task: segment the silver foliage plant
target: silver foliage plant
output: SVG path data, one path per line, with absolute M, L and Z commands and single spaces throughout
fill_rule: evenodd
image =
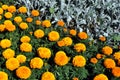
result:
M 36 9 L 40 11 L 41 13 L 40 19 L 50 19 L 52 23 L 53 24 L 57 22 L 58 20 L 63 19 L 65 21 L 66 25 L 66 27 L 73 28 L 74 28 L 80 31 L 86 31 L 90 36 L 94 37 L 98 37 L 100 35 L 109 36 L 107 35 L 112 35 L 114 34 L 118 36 L 117 40 L 120 41 L 120 1 L 118 0 L 17 0 L 15 4 L 20 6 L 21 4 L 26 6 L 28 9 L 28 13 L 26 14 L 30 15 L 30 10 L 32 9 Z

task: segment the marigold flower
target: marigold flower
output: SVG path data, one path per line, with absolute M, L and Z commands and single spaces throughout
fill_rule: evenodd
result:
M 104 74 L 99 74 L 95 76 L 93 80 L 108 80 L 108 77 Z
M 62 66 L 66 65 L 68 63 L 69 59 L 64 51 L 58 51 L 55 55 L 54 61 L 57 65 Z
M 102 54 L 98 53 L 97 52 L 96 58 L 98 59 L 100 59 L 104 56 Z
M 0 71 L 0 80 L 8 80 L 8 74 L 6 72 Z
M 50 72 L 44 72 L 41 77 L 41 80 L 56 80 L 54 74 Z
M 15 51 L 9 48 L 5 50 L 2 52 L 3 57 L 6 59 L 13 58 L 15 55 Z
M 120 77 L 120 67 L 114 67 L 112 70 L 112 72 L 113 76 L 118 77 Z
M 75 77 L 71 80 L 79 80 L 79 78 Z
M 51 41 L 55 41 L 59 40 L 60 36 L 58 32 L 56 31 L 51 31 L 48 35 L 49 40 Z
M 6 25 L 12 25 L 12 21 L 8 20 L 6 20 L 4 21 L 4 25 L 8 26 Z
M 39 29 L 38 29 L 34 32 L 34 36 L 37 38 L 41 38 L 45 36 L 43 35 L 45 35 L 43 30 Z
M 31 16 L 39 16 L 39 11 L 37 10 L 32 10 L 31 14 L 33 15 Z
M 52 26 L 51 25 L 51 24 L 49 20 L 45 20 L 42 22 L 42 26 L 47 28 Z
M 4 31 L 6 26 L 4 24 L 0 24 L 0 32 L 3 32 Z
M 10 25 L 6 25 L 5 29 L 9 31 L 10 32 L 15 31 L 16 30 L 16 26 L 12 24 L 8 24 Z
M 65 37 L 61 40 L 63 40 L 65 44 L 65 46 L 69 46 L 72 45 L 72 41 L 73 42 L 71 38 L 69 37 Z
M 36 20 L 36 25 L 41 25 L 41 21 L 40 20 Z
M 86 47 L 85 44 L 81 43 L 78 43 L 74 45 L 74 48 L 77 52 L 86 51 Z
M 65 44 L 63 40 L 59 40 L 61 41 L 57 41 L 57 45 L 60 47 L 65 46 Z
M 95 64 L 99 61 L 95 58 L 91 58 L 90 61 L 91 63 Z
M 49 48 L 43 47 L 39 47 L 37 50 L 39 57 L 44 58 L 50 58 L 51 56 L 51 52 Z
M 16 16 L 14 19 L 15 22 L 18 23 L 22 22 L 22 20 L 21 16 Z
M 67 28 L 63 28 L 63 31 L 66 32 L 69 30 Z
M 5 18 L 9 18 L 7 19 L 12 18 L 12 13 L 8 12 L 7 12 L 4 14 Z
M 16 7 L 12 5 L 10 6 L 9 6 L 7 10 L 12 13 L 16 12 Z
M 12 71 L 16 69 L 20 66 L 19 61 L 15 58 L 9 58 L 6 62 L 6 68 Z
M 42 58 L 36 57 L 32 59 L 31 59 L 30 63 L 30 67 L 33 68 L 41 69 L 43 66 L 43 60 L 41 59 Z
M 119 60 L 120 60 L 120 52 L 115 52 L 113 56 L 114 56 L 114 59 Z
M 0 8 L 0 15 L 3 14 L 3 10 L 4 9 Z
M 26 21 L 30 23 L 31 22 L 34 20 L 30 17 L 29 17 L 25 19 L 27 20 Z
M 23 6 L 21 7 L 17 10 L 21 13 L 27 13 L 27 8 Z
M 6 4 L 2 5 L 2 9 L 5 10 L 9 9 L 8 8 L 8 5 L 4 5 Z
M 105 40 L 106 42 L 106 37 L 102 36 L 101 37 L 100 35 L 99 40 L 104 42 Z
M 57 23 L 57 25 L 62 27 L 66 24 L 61 20 L 59 20 Z
M 19 67 L 16 71 L 17 78 L 18 77 L 22 79 L 26 79 L 30 77 L 31 75 L 31 71 L 29 67 L 25 66 L 20 66 L 22 67 Z
M 88 37 L 87 33 L 85 32 L 79 32 L 78 35 L 79 38 L 82 39 L 87 39 Z
M 106 46 L 102 48 L 102 52 L 106 55 L 108 55 L 112 54 L 113 50 L 111 47 L 107 46 Z
M 72 61 L 73 65 L 77 67 L 84 67 L 86 64 L 86 60 L 83 56 L 79 55 L 77 56 L 75 56 Z
M 0 41 L 0 46 L 3 48 L 7 48 L 11 46 L 11 41 L 7 39 L 4 39 Z
M 30 42 L 30 37 L 28 36 L 22 36 L 20 40 L 22 42 Z
M 31 52 L 32 50 L 32 45 L 28 43 L 24 42 L 20 45 L 20 50 L 26 52 Z
M 76 36 L 77 32 L 76 30 L 72 29 L 71 29 L 69 33 L 74 36 Z
M 19 56 L 18 54 L 16 58 L 19 62 L 20 63 L 24 63 L 26 60 L 26 56 L 21 54 L 19 54 Z
M 23 22 L 21 22 L 19 26 L 20 28 L 24 30 L 28 28 L 28 27 L 27 23 Z
M 117 65 L 116 64 L 114 60 L 110 58 L 106 58 L 104 61 L 104 66 L 107 68 L 113 68 Z

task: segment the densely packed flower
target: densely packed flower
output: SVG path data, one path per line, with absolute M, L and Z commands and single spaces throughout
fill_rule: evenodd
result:
M 0 71 L 0 80 L 8 80 L 8 74 L 6 72 Z
M 95 76 L 93 80 L 109 80 L 107 76 L 104 74 L 99 74 Z
M 56 80 L 56 79 L 53 73 L 51 72 L 44 72 L 42 75 L 41 80 Z

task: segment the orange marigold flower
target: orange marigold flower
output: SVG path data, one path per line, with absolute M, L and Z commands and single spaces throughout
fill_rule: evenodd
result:
M 55 55 L 55 56 L 54 60 L 57 65 L 62 66 L 66 65 L 68 63 L 69 59 L 64 51 L 58 51 Z
M 19 26 L 20 28 L 24 30 L 28 28 L 28 27 L 27 23 L 23 22 L 21 22 Z
M 3 14 L 3 10 L 4 9 L 0 8 L 0 15 Z
M 13 58 L 15 55 L 15 51 L 9 48 L 5 50 L 2 52 L 3 57 L 6 59 Z
M 120 67 L 114 67 L 112 70 L 112 72 L 113 76 L 118 77 L 120 77 Z
M 86 60 L 83 56 L 79 55 L 77 56 L 75 56 L 72 61 L 73 65 L 77 67 L 84 67 L 86 64 Z
M 71 80 L 79 80 L 79 78 L 75 77 Z
M 87 33 L 85 32 L 79 32 L 78 35 L 79 38 L 82 39 L 87 39 L 88 37 Z
M 9 58 L 6 62 L 6 68 L 12 71 L 16 69 L 20 66 L 19 61 L 15 58 Z
M 27 8 L 23 6 L 21 7 L 17 10 L 21 13 L 27 13 Z
M 95 64 L 99 61 L 95 58 L 91 58 L 90 61 L 91 63 Z
M 15 22 L 18 23 L 22 22 L 22 20 L 21 16 L 16 16 L 14 19 Z
M 39 16 L 39 11 L 37 10 L 32 10 L 31 14 L 33 15 L 31 16 Z
M 4 24 L 0 24 L 0 32 L 3 32 L 4 31 L 6 26 Z
M 57 41 L 57 45 L 60 47 L 65 46 L 65 44 L 63 40 L 59 40 L 61 41 Z
M 43 60 L 41 59 L 42 58 L 36 57 L 32 59 L 31 59 L 30 63 L 30 67 L 33 68 L 41 69 L 43 66 Z
M 99 40 L 104 42 L 105 40 L 106 42 L 106 37 L 102 36 L 101 37 L 100 35 Z
M 8 5 L 4 4 L 3 6 L 2 4 L 2 8 L 3 10 L 7 10 L 8 9 Z
M 12 24 L 8 25 L 6 25 L 5 29 L 9 31 L 10 32 L 15 31 L 16 30 L 16 26 Z
M 27 17 L 26 19 L 27 23 L 28 21 L 29 23 L 33 21 L 34 20 L 30 17 Z
M 77 32 L 76 30 L 72 29 L 71 28 L 70 33 L 71 35 L 76 36 Z
M 20 63 L 24 63 L 26 60 L 26 56 L 25 56 L 21 54 L 19 54 L 19 56 L 18 54 L 16 58 L 19 62 Z
M 106 46 L 102 48 L 102 52 L 106 55 L 108 55 L 112 54 L 113 50 L 111 47 L 107 46 Z
M 93 80 L 108 80 L 108 77 L 104 74 L 99 74 L 95 76 Z
M 9 6 L 7 10 L 12 13 L 15 12 L 16 12 L 16 7 L 12 5 L 10 6 Z
M 77 52 L 86 51 L 86 47 L 85 44 L 81 43 L 78 43 L 74 45 L 74 48 Z
M 24 42 L 20 45 L 20 50 L 26 52 L 31 52 L 32 50 L 32 45 L 28 43 Z
M 102 54 L 98 53 L 97 52 L 96 58 L 98 59 L 100 59 L 104 56 Z
M 39 47 L 37 50 L 39 57 L 44 58 L 50 58 L 51 56 L 51 52 L 49 48 L 43 47 Z
M 51 41 L 55 41 L 59 40 L 60 36 L 58 32 L 56 31 L 51 31 L 48 35 L 49 40 Z
M 11 23 L 13 22 L 9 20 L 5 20 L 4 23 L 4 25 L 7 25 L 5 26 L 10 25 L 14 25 Z
M 7 19 L 12 18 L 12 13 L 8 12 L 7 12 L 4 14 L 5 18 L 9 18 Z
M 41 80 L 56 80 L 54 74 L 50 72 L 44 72 L 41 77 Z
M 11 41 L 7 39 L 4 39 L 0 41 L 0 46 L 3 48 L 7 48 L 11 46 Z
M 42 26 L 47 28 L 50 27 L 51 27 L 51 25 L 50 20 L 45 20 L 42 22 Z
M 71 38 L 69 37 L 65 37 L 61 40 L 63 40 L 65 44 L 65 46 L 69 46 L 72 45 L 72 41 L 73 42 Z
M 107 68 L 113 68 L 117 65 L 116 64 L 114 60 L 110 58 L 106 58 L 104 61 L 104 66 Z
M 40 20 L 36 20 L 36 25 L 41 25 L 41 21 Z
M 120 52 L 115 52 L 113 56 L 114 56 L 114 59 L 119 60 L 120 60 Z
M 20 40 L 22 42 L 30 42 L 30 37 L 28 36 L 22 36 Z
M 31 75 L 31 71 L 29 67 L 25 66 L 20 66 L 22 67 L 19 67 L 16 71 L 17 78 L 18 77 L 22 79 L 26 79 L 30 77 Z
M 63 20 L 59 20 L 57 23 L 57 25 L 63 27 L 65 24 Z
M 34 36 L 37 38 L 41 38 L 45 36 L 43 35 L 45 35 L 43 30 L 39 29 L 38 29 L 34 32 Z
M 8 74 L 6 72 L 0 71 L 0 80 L 8 80 Z

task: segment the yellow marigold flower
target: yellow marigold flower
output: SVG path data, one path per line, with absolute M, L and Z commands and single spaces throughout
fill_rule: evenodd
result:
M 0 80 L 8 80 L 8 74 L 6 72 L 0 71 Z
M 41 77 L 41 80 L 56 80 L 54 74 L 50 72 L 44 72 Z
M 8 5 L 4 5 L 6 4 L 2 5 L 2 9 L 5 10 L 9 9 L 8 8 Z
M 91 58 L 90 61 L 91 63 L 95 64 L 99 61 L 95 58 Z
M 2 17 L 0 14 L 0 19 L 1 21 Z
M 79 78 L 75 77 L 71 80 L 79 80 Z
M 49 48 L 43 47 L 39 47 L 37 50 L 39 57 L 44 58 L 50 58 L 51 56 L 51 52 Z
M 108 55 L 112 54 L 113 50 L 111 47 L 107 46 L 106 46 L 102 48 L 102 52 L 106 55 Z
M 32 45 L 28 43 L 24 42 L 20 45 L 20 50 L 26 52 L 31 52 L 32 50 Z
M 16 12 L 16 7 L 12 5 L 8 7 L 8 11 L 12 13 L 15 12 Z
M 62 27 L 66 24 L 61 20 L 59 20 L 57 23 L 57 25 Z
M 4 21 L 4 25 L 8 26 L 6 25 L 12 25 L 12 21 L 8 20 L 6 20 Z
M 54 61 L 57 65 L 62 66 L 66 65 L 68 63 L 69 59 L 64 51 L 58 51 L 55 55 Z
M 116 65 L 115 61 L 113 60 L 114 59 L 108 58 L 104 60 L 104 66 L 107 68 L 114 68 Z
M 16 69 L 20 66 L 19 61 L 15 58 L 9 58 L 6 62 L 6 68 L 12 71 Z
M 39 11 L 37 10 L 32 10 L 31 14 L 33 15 L 31 16 L 39 16 Z
M 114 59 L 119 60 L 120 60 L 120 52 L 115 52 L 113 56 L 114 56 Z
M 4 31 L 6 26 L 4 24 L 0 24 L 0 32 L 3 32 Z
M 10 32 L 15 31 L 16 30 L 16 26 L 12 24 L 8 25 L 6 25 L 5 29 L 9 31 Z
M 18 77 L 22 79 L 26 79 L 30 77 L 32 72 L 31 71 L 29 67 L 25 66 L 20 66 L 22 67 L 19 67 L 16 71 L 17 78 Z
M 12 18 L 12 13 L 8 12 L 7 12 L 4 14 L 5 18 L 9 18 L 7 19 Z
M 44 37 L 44 31 L 40 29 L 38 29 L 34 32 L 34 36 L 37 38 L 40 38 Z
M 71 35 L 76 36 L 77 32 L 76 30 L 72 29 L 71 28 L 70 33 Z
M 42 22 L 42 26 L 47 28 L 50 27 L 51 27 L 51 23 L 50 20 L 45 20 Z
M 20 40 L 22 42 L 30 42 L 30 37 L 28 36 L 22 36 Z
M 15 51 L 9 48 L 5 50 L 2 52 L 3 57 L 6 59 L 13 58 L 15 55 Z
M 60 47 L 65 46 L 65 44 L 63 40 L 61 40 L 57 42 L 57 45 Z
M 86 60 L 83 56 L 79 55 L 77 56 L 75 56 L 72 61 L 73 65 L 77 67 L 84 67 L 86 64 Z
M 4 9 L 0 8 L 0 15 L 3 14 L 3 10 Z
M 41 25 L 41 21 L 40 20 L 36 20 L 36 25 Z
M 27 13 L 27 8 L 23 6 L 21 7 L 17 10 L 21 13 Z
M 22 22 L 22 20 L 21 16 L 16 16 L 14 19 L 15 22 L 18 23 Z
M 56 31 L 51 31 L 48 35 L 49 40 L 51 41 L 55 41 L 59 40 L 60 37 L 58 32 Z
M 26 56 L 21 54 L 19 56 L 18 54 L 16 58 L 19 62 L 20 63 L 24 63 L 26 60 Z
M 25 19 L 27 20 L 26 21 L 30 23 L 31 22 L 34 20 L 30 17 L 29 17 Z
M 99 40 L 104 42 L 105 40 L 106 42 L 106 37 L 102 36 L 101 37 L 100 35 Z
M 24 30 L 28 28 L 28 27 L 27 23 L 23 22 L 21 22 L 19 26 L 20 28 Z
M 11 46 L 11 41 L 7 39 L 4 39 L 0 41 L 0 46 L 3 48 L 7 48 Z
M 86 47 L 85 44 L 81 43 L 78 43 L 74 45 L 74 49 L 78 52 L 86 51 Z
M 85 32 L 79 32 L 78 35 L 79 38 L 82 39 L 87 39 L 88 37 L 87 33 Z
M 71 38 L 69 37 L 65 37 L 61 40 L 63 40 L 65 44 L 65 46 L 69 46 L 72 45 L 72 41 L 73 42 Z
M 120 77 L 120 67 L 114 67 L 112 70 L 112 72 L 113 76 L 118 77 Z
M 104 74 L 99 74 L 95 76 L 93 80 L 109 80 L 107 76 Z
M 43 60 L 41 59 L 42 58 L 36 57 L 32 59 L 31 59 L 30 63 L 30 67 L 33 68 L 41 69 L 43 66 Z

